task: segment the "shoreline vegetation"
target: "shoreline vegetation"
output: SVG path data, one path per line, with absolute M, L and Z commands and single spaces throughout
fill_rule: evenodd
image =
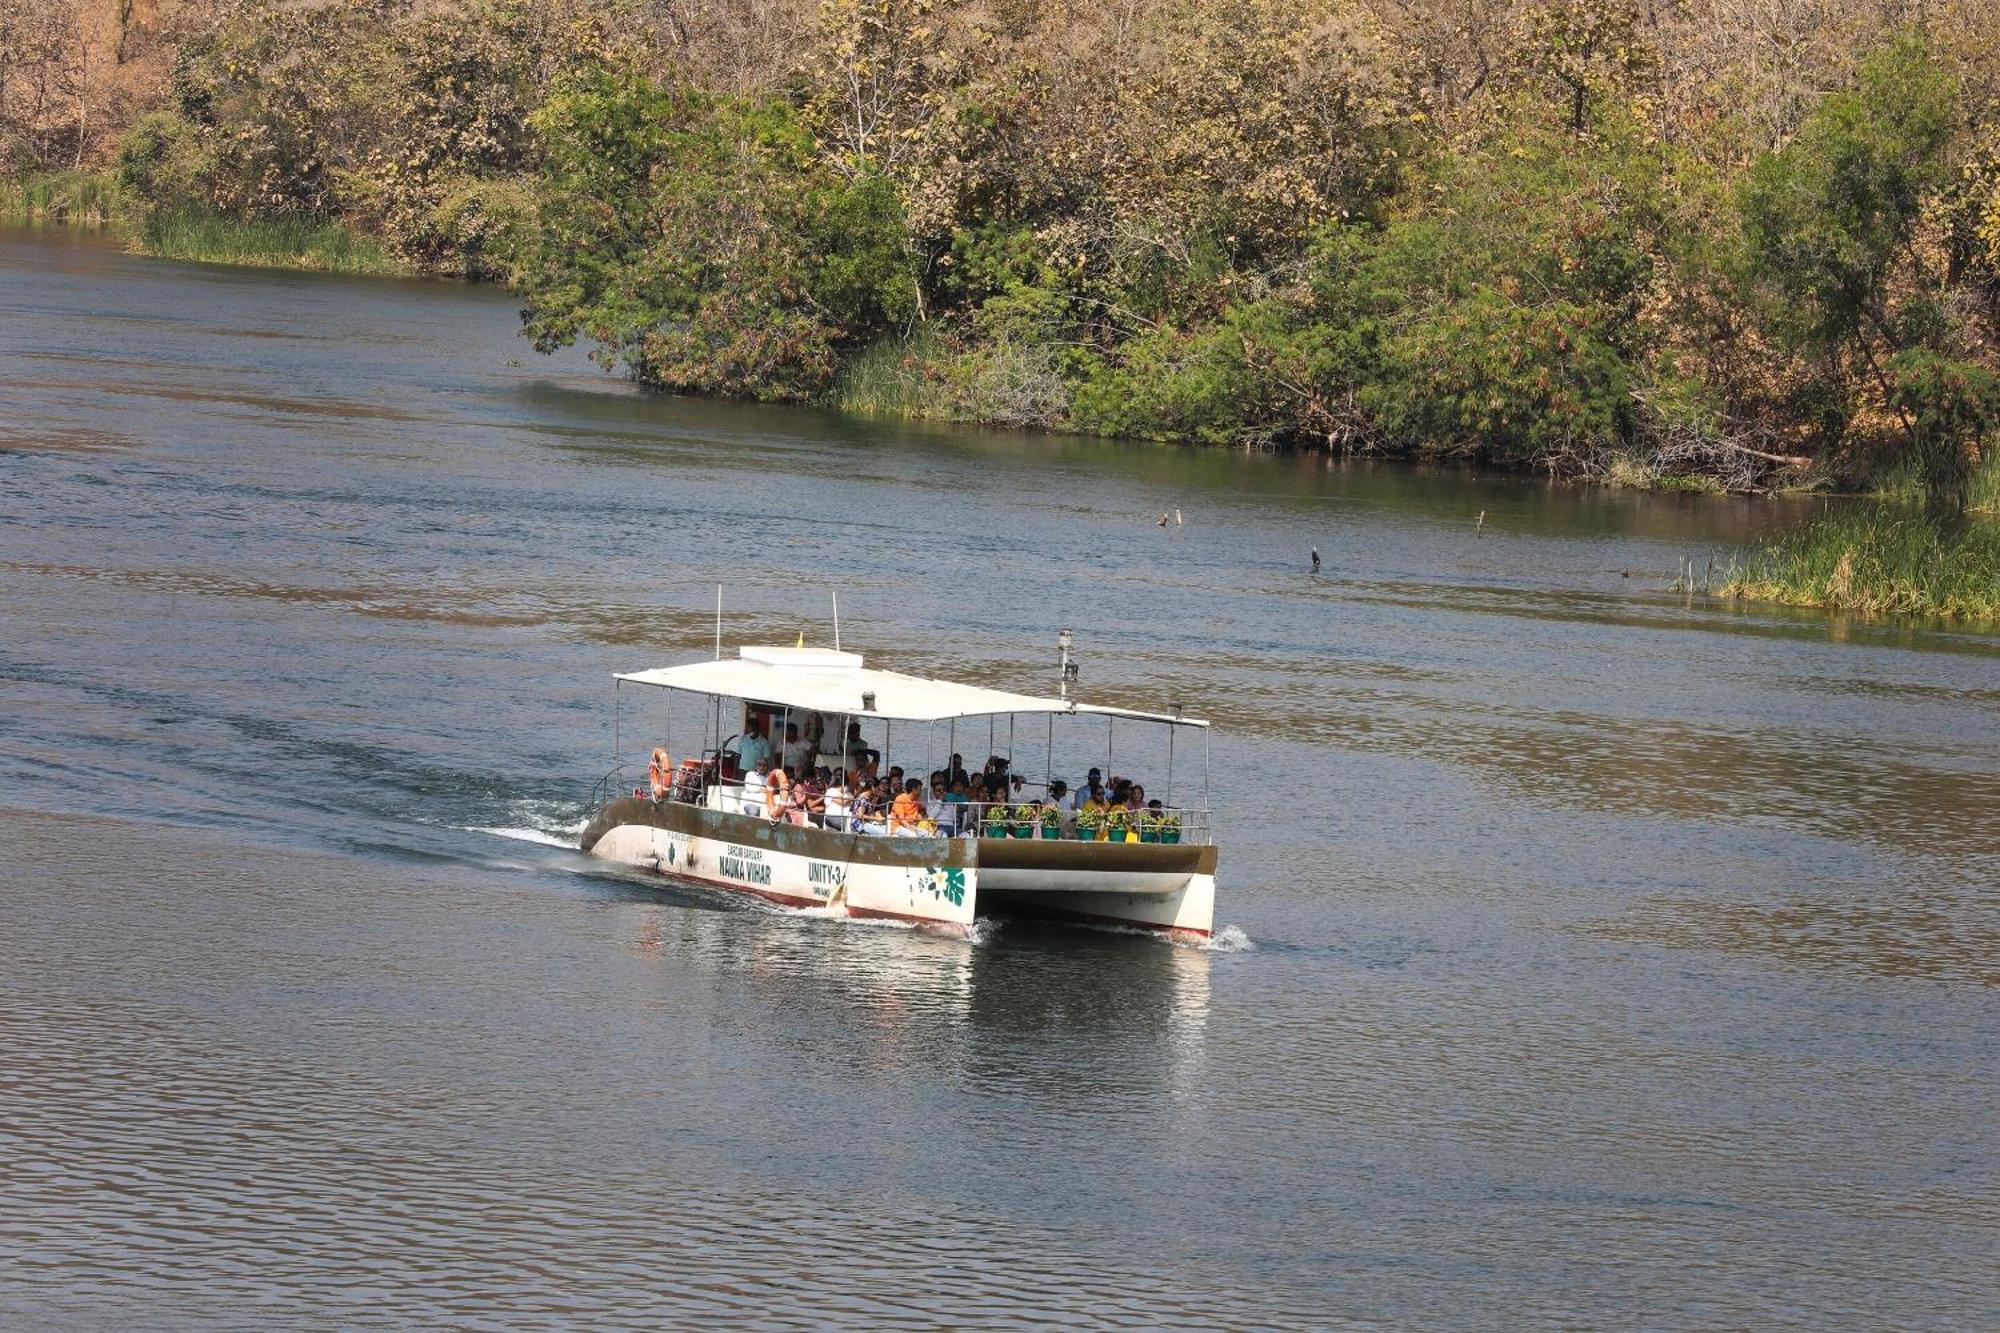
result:
M 1139 0 L 1115 7 L 930 0 L 178 0 L 18 0 L 0 27 L 0 214 L 108 225 L 144 252 L 186 260 L 504 281 L 521 296 L 524 332 L 541 351 L 582 342 L 601 365 L 663 391 L 1163 442 L 1453 459 L 1615 486 L 1704 494 L 1812 490 L 1895 496 L 1954 547 L 1991 527 L 2000 432 L 2000 35 L 1988 6 L 1838 0 L 1777 16 L 1739 0 Z M 1894 568 L 1951 584 L 1959 567 L 1917 555 L 1893 505 L 1850 569 Z M 1796 598 L 1833 577 L 1802 544 L 1763 554 L 1754 587 Z M 1940 584 L 1941 605 L 1980 605 Z
M 1745 557 L 1706 591 L 1731 599 L 1808 607 L 1873 616 L 1906 615 L 1985 624 L 2000 621 L 2000 524 L 1970 518 L 1957 525 L 1919 513 L 1851 510 L 1830 514 Z

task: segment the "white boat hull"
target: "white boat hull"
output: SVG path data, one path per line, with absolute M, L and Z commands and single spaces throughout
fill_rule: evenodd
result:
M 583 835 L 583 850 L 611 861 L 793 907 L 823 907 L 849 916 L 907 921 L 957 931 L 967 931 L 981 911 L 1032 913 L 1200 939 L 1209 936 L 1213 922 L 1215 850 L 1212 846 L 1095 843 L 1039 839 L 898 837 L 839 833 L 698 806 L 633 797 L 606 804 Z

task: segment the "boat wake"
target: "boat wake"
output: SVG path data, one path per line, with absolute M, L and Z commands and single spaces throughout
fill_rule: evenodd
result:
M 475 827 L 467 827 L 464 831 L 484 834 L 543 845 L 576 850 L 576 838 L 574 834 L 566 837 L 551 834 L 540 829 L 529 827 Z
M 1222 953 L 1237 953 L 1255 951 L 1255 942 L 1238 926 L 1231 924 L 1219 929 L 1207 940 L 1195 946 L 1209 952 Z
M 495 826 L 460 826 L 464 831 L 478 833 L 547 846 L 576 850 L 579 837 L 589 820 L 577 816 L 576 807 L 570 803 L 529 798 L 512 801 L 505 813 L 517 822 Z

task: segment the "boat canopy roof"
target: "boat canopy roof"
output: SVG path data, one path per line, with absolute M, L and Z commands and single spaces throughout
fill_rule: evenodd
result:
M 743 646 L 737 658 L 722 658 L 616 675 L 618 680 L 830 714 L 903 720 L 936 721 L 968 717 L 1026 713 L 1125 717 L 1173 725 L 1207 727 L 1207 720 L 1075 702 L 869 668 L 859 654 L 827 649 Z

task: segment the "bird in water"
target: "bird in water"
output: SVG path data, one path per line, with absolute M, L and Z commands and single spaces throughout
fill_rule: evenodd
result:
M 1319 574 L 1321 571 L 1321 557 L 1316 547 L 1311 548 L 1311 570 L 1313 574 Z

